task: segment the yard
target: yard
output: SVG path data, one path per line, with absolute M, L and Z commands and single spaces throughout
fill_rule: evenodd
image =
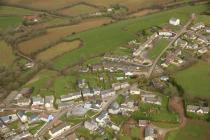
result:
M 0 41 L 0 66 L 8 66 L 12 64 L 15 58 L 15 56 L 14 56 L 12 48 L 5 43 L 4 41 Z
M 76 41 L 68 42 L 62 42 L 44 51 L 43 51 L 36 56 L 36 59 L 43 61 L 48 61 L 65 53 L 73 50 L 79 47 L 81 43 L 79 40 L 74 40 Z
M 77 4 L 79 5 L 76 5 L 72 7 L 66 8 L 64 9 L 59 11 L 59 13 L 63 14 L 64 15 L 71 16 L 75 16 L 87 14 L 93 13 L 98 11 L 99 10 L 94 7 L 92 7 L 87 5 L 81 4 Z
M 72 36 L 70 35 L 67 39 L 72 40 L 70 39 L 79 38 L 84 41 L 84 47 L 76 50 L 74 52 L 70 52 L 65 54 L 61 57 L 58 58 L 54 60 L 54 67 L 58 69 L 61 69 L 74 64 L 78 63 L 91 57 L 98 56 L 106 52 L 110 52 L 114 49 L 120 47 L 124 45 L 129 41 L 136 37 L 136 33 L 141 30 L 146 29 L 153 26 L 160 26 L 166 23 L 168 23 L 168 20 L 172 17 L 178 17 L 181 19 L 182 23 L 186 22 L 189 18 L 190 14 L 195 11 L 196 8 L 197 12 L 198 13 L 202 13 L 201 12 L 206 10 L 207 9 L 207 5 L 198 5 L 194 6 L 187 6 L 167 11 L 162 12 L 148 16 L 131 19 L 119 22 L 106 26 L 100 27 L 90 30 L 83 32 L 77 34 Z
M 174 131 L 171 132 L 166 135 L 166 140 L 209 140 L 210 136 L 209 129 L 210 131 L 210 127 L 209 123 L 201 121 L 188 120 L 188 121 L 185 127 L 178 130 Z
M 205 62 L 199 61 L 198 63 L 192 66 L 191 67 L 181 71 L 179 71 L 174 75 L 175 79 L 178 83 L 180 85 L 181 85 L 184 90 L 185 93 L 190 96 L 205 98 L 210 99 L 210 64 L 209 62 Z

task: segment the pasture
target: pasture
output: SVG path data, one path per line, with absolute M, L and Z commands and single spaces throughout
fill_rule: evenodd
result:
M 14 7 L 4 6 L 0 6 L 0 16 L 10 16 L 11 15 L 22 16 L 26 15 L 39 14 L 40 12 L 30 10 L 21 8 Z
M 93 19 L 89 19 L 82 22 L 81 23 L 69 26 L 65 26 L 61 27 L 53 28 L 48 29 L 46 34 L 42 35 L 19 44 L 18 47 L 20 50 L 22 52 L 27 55 L 29 55 L 38 51 L 46 48 L 50 46 L 50 44 L 59 40 L 70 34 L 77 32 L 81 32 L 89 29 L 95 27 L 100 26 L 106 23 L 108 23 L 112 20 L 109 18 L 97 18 Z
M 76 34 L 77 35 L 70 35 L 67 39 L 72 40 L 70 39 L 79 38 L 84 42 L 84 47 L 76 50 L 72 52 L 67 53 L 60 57 L 54 60 L 54 67 L 58 69 L 62 69 L 68 66 L 70 66 L 80 62 L 84 60 L 86 60 L 91 57 L 98 56 L 102 54 L 107 52 L 111 52 L 112 50 L 122 46 L 126 44 L 129 41 L 135 38 L 136 38 L 136 33 L 145 29 L 149 28 L 153 26 L 160 26 L 166 23 L 168 23 L 168 20 L 172 17 L 179 17 L 183 23 L 187 21 L 189 18 L 190 14 L 196 10 L 197 14 L 198 14 L 206 10 L 209 7 L 206 5 L 198 5 L 194 6 L 187 6 L 175 9 L 162 12 L 147 16 L 121 21 L 113 24 L 97 28 Z
M 199 61 L 198 63 L 194 65 L 189 68 L 185 69 L 181 71 L 179 71 L 174 75 L 175 79 L 179 85 L 181 85 L 184 90 L 185 93 L 190 96 L 197 97 L 205 98 L 210 99 L 210 64 L 209 62 L 205 62 Z
M 93 13 L 98 11 L 99 10 L 94 7 L 88 6 L 89 5 L 80 4 L 78 5 L 76 5 L 72 7 L 66 8 L 64 9 L 59 11 L 59 13 L 64 15 L 71 16 L 75 16 L 87 14 Z
M 15 58 L 15 56 L 14 56 L 12 48 L 5 43 L 4 41 L 0 41 L 0 66 L 8 66 L 12 64 Z
M 79 40 L 74 40 L 76 41 L 68 42 L 62 42 L 44 51 L 43 51 L 36 56 L 36 59 L 43 61 L 48 61 L 65 53 L 73 50 L 79 47 L 81 43 Z
M 209 123 L 202 121 L 188 120 L 188 121 L 185 127 L 171 132 L 166 135 L 166 140 L 209 140 L 210 136 L 209 129 L 210 131 L 210 127 Z
M 22 20 L 23 21 L 21 17 L 17 16 L 0 16 L 0 32 L 2 30 L 6 30 L 6 29 L 15 27 L 22 24 Z

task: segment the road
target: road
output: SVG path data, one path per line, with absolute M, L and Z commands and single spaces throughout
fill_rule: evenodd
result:
M 171 41 L 165 49 L 164 47 L 164 49 L 154 61 L 147 75 L 148 80 L 151 76 L 159 60 L 162 56 L 168 49 L 169 48 L 173 45 L 173 44 L 182 34 L 186 32 L 187 28 L 192 22 L 195 18 L 195 16 L 196 15 L 192 14 L 190 19 L 183 27 L 176 35 Z

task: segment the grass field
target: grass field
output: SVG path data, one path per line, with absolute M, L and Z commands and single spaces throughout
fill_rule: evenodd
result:
M 12 64 L 15 58 L 15 57 L 12 50 L 10 46 L 7 45 L 4 41 L 0 41 L 0 66 L 8 66 Z
M 205 122 L 199 121 L 188 120 L 187 125 L 185 127 L 175 131 L 171 132 L 166 135 L 166 140 L 209 140 L 210 136 L 209 129 L 210 131 L 210 127 L 209 123 Z
M 99 26 L 104 24 L 105 23 L 109 23 L 110 21 L 110 19 L 108 18 L 98 18 L 94 19 L 89 19 L 85 21 L 75 25 L 70 26 L 66 26 L 54 28 L 48 29 L 46 34 L 32 39 L 21 43 L 18 46 L 19 50 L 28 55 L 37 51 L 45 48 L 49 46 L 53 41 L 57 41 L 62 38 L 66 36 L 75 32 L 79 32 L 87 30 L 91 28 Z
M 188 20 L 191 13 L 196 11 L 198 13 L 205 11 L 208 7 L 207 5 L 197 5 L 195 6 L 187 6 L 155 14 L 143 17 L 127 20 L 115 23 L 107 26 L 99 27 L 94 29 L 79 33 L 73 36 L 69 36 L 70 41 L 73 38 L 79 38 L 84 41 L 83 42 L 85 47 L 78 49 L 73 52 L 66 53 L 65 55 L 54 60 L 54 67 L 58 69 L 61 69 L 66 67 L 77 63 L 87 59 L 94 56 L 97 56 L 106 52 L 110 52 L 114 49 L 116 48 L 124 45 L 129 41 L 135 38 L 136 38 L 135 33 L 144 29 L 146 29 L 153 26 L 160 26 L 166 23 L 168 23 L 168 20 L 172 17 L 178 17 L 181 19 L 182 23 L 186 22 Z
M 74 40 L 76 41 L 68 42 L 64 42 L 60 43 L 55 46 L 48 49 L 47 50 L 40 53 L 36 56 L 36 59 L 43 61 L 48 61 L 67 52 L 71 51 L 79 47 L 79 46 L 81 42 L 78 40 Z
M 0 31 L 3 30 L 10 28 L 16 27 L 17 26 L 21 24 L 22 24 L 22 18 L 18 16 L 0 16 Z
M 149 49 L 148 56 L 149 58 L 153 60 L 157 57 L 164 48 L 169 44 L 169 40 L 165 39 L 160 39 L 160 41 L 159 39 L 157 43 L 155 43 L 154 48 L 153 47 L 150 51 Z
M 71 16 L 75 16 L 87 14 L 96 12 L 99 11 L 95 8 L 87 5 L 81 4 L 68 8 L 61 10 L 58 12 L 64 15 Z
M 0 16 L 13 15 L 23 16 L 24 15 L 37 14 L 41 12 L 39 12 L 26 9 L 13 7 L 5 6 L 0 6 Z
M 210 63 L 206 62 L 203 62 L 201 61 L 196 64 L 192 66 L 191 67 L 181 71 L 177 72 L 178 73 L 173 76 L 175 76 L 175 80 L 179 83 L 178 84 L 182 86 L 186 94 L 189 95 L 204 98 L 210 99 Z

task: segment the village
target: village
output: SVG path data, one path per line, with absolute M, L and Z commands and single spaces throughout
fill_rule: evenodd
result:
M 127 45 L 131 47 L 134 51 L 128 56 L 121 56 L 106 54 L 104 55 L 102 63 L 91 65 L 80 69 L 80 73 L 91 73 L 105 71 L 110 73 L 117 72 L 121 72 L 125 75 L 118 77 L 118 82 L 112 83 L 110 88 L 104 89 L 100 87 L 91 87 L 88 83 L 88 79 L 77 79 L 77 85 L 78 91 L 68 93 L 57 98 L 52 95 L 48 96 L 32 95 L 33 87 L 29 88 L 23 88 L 19 91 L 14 91 L 1 103 L 1 107 L 0 116 L 0 134 L 7 140 L 17 140 L 26 138 L 41 139 L 64 139 L 67 137 L 74 139 L 82 140 L 82 136 L 76 136 L 74 131 L 79 128 L 86 128 L 90 134 L 96 134 L 104 135 L 109 128 L 114 134 L 118 134 L 122 128 L 123 122 L 118 123 L 113 116 L 121 118 L 131 116 L 137 112 L 142 115 L 138 121 L 138 128 L 141 128 L 143 134 L 142 137 L 146 140 L 152 140 L 159 139 L 162 131 L 152 123 L 147 117 L 155 111 L 167 110 L 166 104 L 167 96 L 159 93 L 159 89 L 164 89 L 170 82 L 170 77 L 166 71 L 170 70 L 174 67 L 179 68 L 187 65 L 192 62 L 194 57 L 200 58 L 206 54 L 210 48 L 210 27 L 206 27 L 204 23 L 200 22 L 191 24 L 184 33 L 179 36 L 161 57 L 153 71 L 154 78 L 150 79 L 151 85 L 148 86 L 147 90 L 135 82 L 129 79 L 133 77 L 143 76 L 147 77 L 151 68 L 154 63 L 155 59 L 149 55 L 150 51 L 156 47 L 156 42 L 163 40 L 167 40 L 169 42 L 176 37 L 177 33 L 182 27 L 182 22 L 179 18 L 172 17 L 165 26 L 157 31 L 152 33 L 144 42 L 140 42 L 136 39 L 129 41 Z M 185 105 L 185 112 L 193 116 L 206 116 L 209 112 L 209 104 L 196 104 L 190 103 Z M 168 114 L 172 116 L 174 122 L 178 124 L 182 120 L 176 114 Z M 31 64 L 25 67 L 33 68 L 33 64 Z M 203 57 L 203 59 L 210 61 L 210 58 Z M 33 19 L 35 23 L 39 19 Z M 145 108 L 149 106 L 149 111 Z M 151 92 L 150 89 L 156 89 Z

